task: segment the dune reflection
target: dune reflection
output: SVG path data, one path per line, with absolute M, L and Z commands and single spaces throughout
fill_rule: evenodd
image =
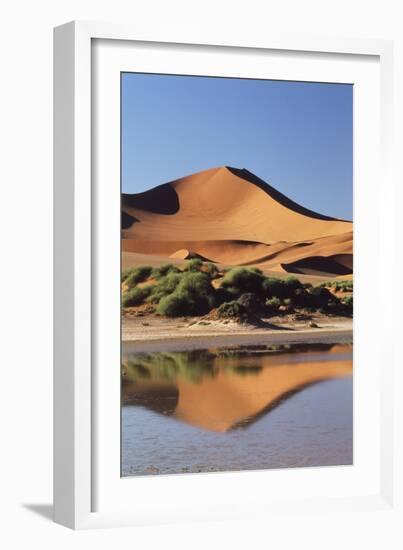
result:
M 250 348 L 193 351 L 188 352 L 136 354 L 123 355 L 122 376 L 122 395 L 123 405 L 143 406 L 158 413 L 166 415 L 205 430 L 223 432 L 236 428 L 248 426 L 288 398 L 310 385 L 327 380 L 352 375 L 352 345 L 321 345 L 304 349 L 296 348 L 272 350 L 263 346 Z

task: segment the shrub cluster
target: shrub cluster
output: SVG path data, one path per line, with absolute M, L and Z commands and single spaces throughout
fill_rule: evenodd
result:
M 179 276 L 179 281 L 176 285 L 174 291 L 164 296 L 159 302 L 157 309 L 157 313 L 171 317 L 191 315 L 201 315 L 205 314 L 215 306 L 215 291 L 211 284 L 210 278 L 207 274 L 200 272 L 186 272 Z
M 190 260 L 189 260 L 184 269 L 185 271 L 192 272 L 197 272 L 202 270 L 203 266 L 203 262 L 201 259 L 195 258 Z
M 266 277 L 263 283 L 263 287 L 266 298 L 270 298 L 275 297 L 283 299 L 292 299 L 299 293 L 301 294 L 304 289 L 304 285 L 296 278 L 291 276 L 283 280 L 271 277 Z
M 127 271 L 124 281 L 128 287 L 128 288 L 132 288 L 139 283 L 146 281 L 150 276 L 152 272 L 152 268 L 149 266 L 141 266 Z
M 170 273 L 180 273 L 180 269 L 176 266 L 173 264 L 168 264 L 170 263 L 155 267 L 152 270 L 151 275 L 154 279 L 158 280 L 167 275 Z
M 339 291 L 344 292 L 353 292 L 353 281 L 345 280 L 335 280 L 337 281 L 333 281 L 323 282 L 320 286 L 333 289 L 337 292 Z
M 341 303 L 345 306 L 352 309 L 353 307 L 353 296 L 349 295 L 351 296 L 346 296 L 341 298 Z
M 263 303 L 259 296 L 253 293 L 244 293 L 239 297 L 237 301 L 245 308 L 248 313 L 253 314 L 257 314 L 262 313 L 263 307 Z
M 281 300 L 278 297 L 274 296 L 273 297 L 266 300 L 266 306 L 267 306 L 271 309 L 275 310 L 278 309 L 281 304 Z
M 203 271 L 204 271 L 209 274 L 212 279 L 214 279 L 218 277 L 219 275 L 219 270 L 215 263 L 209 262 L 205 262 L 203 266 Z
M 137 306 L 142 304 L 148 296 L 150 292 L 150 287 L 141 288 L 139 287 L 134 287 L 125 292 L 122 297 L 122 306 L 125 307 Z
M 134 268 L 127 268 L 129 269 L 122 270 L 121 273 L 121 282 L 123 283 L 127 278 L 133 269 Z
M 168 274 L 160 278 L 157 283 L 151 287 L 150 297 L 149 295 L 148 301 L 155 304 L 159 303 L 161 299 L 173 293 L 181 280 L 183 274 L 181 273 L 168 272 Z
M 237 267 L 228 271 L 224 276 L 221 283 L 221 287 L 238 296 L 249 292 L 257 294 L 262 294 L 263 290 L 263 283 L 265 279 L 261 271 L 257 269 L 249 268 Z
M 226 319 L 236 318 L 237 319 L 247 316 L 247 312 L 245 307 L 237 301 L 233 300 L 233 301 L 223 303 L 218 307 L 217 311 L 217 315 L 219 318 Z
M 172 264 L 167 264 L 154 268 L 144 266 L 131 269 L 122 273 L 122 278 L 129 288 L 122 298 L 123 307 L 136 306 L 145 302 L 157 304 L 157 313 L 170 317 L 207 314 L 213 307 L 218 307 L 218 316 L 241 317 L 246 314 L 251 315 L 272 314 L 280 310 L 291 311 L 295 308 L 306 308 L 323 312 L 352 313 L 353 297 L 348 295 L 339 299 L 329 289 L 342 290 L 346 292 L 352 292 L 353 285 L 351 281 L 326 282 L 316 286 L 301 283 L 296 277 L 292 276 L 282 279 L 267 277 L 258 268 L 236 267 L 224 271 L 220 286 L 216 289 L 212 285 L 212 280 L 222 275 L 215 264 L 195 258 L 187 262 L 183 270 Z M 138 286 L 138 284 L 150 279 L 154 279 L 147 286 Z
M 338 301 L 336 297 L 326 288 L 318 286 L 313 288 L 309 289 L 308 294 L 310 298 L 310 302 L 309 306 L 316 308 L 322 308 L 326 309 L 329 305 Z

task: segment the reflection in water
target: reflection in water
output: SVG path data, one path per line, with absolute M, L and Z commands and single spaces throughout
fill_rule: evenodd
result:
M 277 347 L 259 346 L 163 353 L 123 353 L 122 378 L 122 475 L 237 469 L 237 456 L 242 458 L 242 469 L 306 465 L 306 456 L 294 456 L 293 447 L 304 447 L 303 437 L 312 446 L 312 435 L 316 433 L 317 458 L 308 465 L 351 463 L 352 443 L 351 375 L 352 371 L 352 345 L 303 345 Z M 333 406 L 345 421 L 346 427 L 340 431 L 337 418 L 327 418 L 326 430 L 335 438 L 345 439 L 342 450 L 325 457 L 320 453 L 321 441 L 327 449 L 327 436 L 318 434 L 318 414 L 326 415 Z M 341 396 L 334 390 L 323 400 L 323 391 L 318 382 L 348 378 Z M 280 445 L 289 456 L 282 459 L 275 421 L 280 415 L 283 427 Z M 245 445 L 252 445 L 261 457 L 260 464 L 254 459 L 248 461 Z M 302 432 L 297 433 L 299 420 L 307 415 L 312 418 L 304 424 Z M 300 408 L 295 411 L 296 395 L 303 390 Z M 278 461 L 270 462 L 268 458 L 274 449 Z M 202 441 L 207 442 L 212 452 L 206 453 Z M 278 408 L 282 410 L 275 418 L 274 413 Z M 197 460 L 198 470 L 188 464 L 194 464 Z M 305 395 L 311 396 L 307 405 Z M 305 389 L 312 386 L 310 393 Z

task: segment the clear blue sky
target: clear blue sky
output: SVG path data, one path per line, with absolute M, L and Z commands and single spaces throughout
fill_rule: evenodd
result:
M 122 190 L 126 193 L 137 193 L 186 175 L 212 167 L 227 165 L 239 168 L 246 168 L 301 205 L 320 213 L 352 220 L 352 85 L 312 83 L 124 73 L 122 77 Z

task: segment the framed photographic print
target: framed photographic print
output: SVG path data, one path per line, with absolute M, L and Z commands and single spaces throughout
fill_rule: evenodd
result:
M 393 241 L 380 239 L 388 227 L 388 213 L 393 207 L 392 193 L 384 189 L 390 173 L 392 47 L 389 42 L 286 36 L 251 37 L 238 40 L 232 37 L 150 37 L 125 26 L 94 23 L 70 23 L 55 29 L 55 520 L 73 528 L 254 516 L 307 505 L 332 511 L 349 503 L 351 510 L 390 507 L 393 482 L 391 425 L 393 352 L 385 350 L 387 331 L 371 322 L 384 305 L 388 274 L 381 267 L 384 256 L 393 253 Z

